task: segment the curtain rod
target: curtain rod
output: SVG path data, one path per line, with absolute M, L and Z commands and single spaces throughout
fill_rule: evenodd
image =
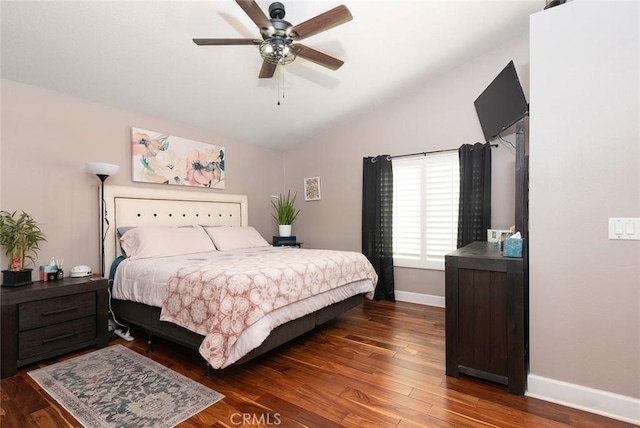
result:
M 415 156 L 421 155 L 425 156 L 428 154 L 432 154 L 445 152 L 458 151 L 458 149 L 441 149 L 443 150 L 439 150 L 424 152 L 420 152 L 414 153 L 389 156 L 390 159 L 397 158 Z M 497 147 L 500 145 L 496 144 L 492 144 L 489 146 L 493 147 Z

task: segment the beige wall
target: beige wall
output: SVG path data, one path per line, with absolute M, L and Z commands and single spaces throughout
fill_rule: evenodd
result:
M 461 145 L 484 140 L 473 102 L 509 61 L 513 59 L 524 89 L 528 94 L 528 37 L 524 36 L 431 81 L 420 82 L 392 99 L 379 103 L 360 115 L 348 118 L 338 127 L 322 134 L 300 147 L 287 151 L 285 155 L 286 185 L 301 196 L 301 213 L 294 226 L 295 232 L 305 243 L 305 247 L 346 249 L 361 251 L 361 198 L 363 157 L 384 154 L 394 155 L 435 150 L 457 148 Z M 514 224 L 515 176 L 514 152 L 507 145 L 492 149 L 492 225 L 496 228 L 508 228 Z M 396 290 L 444 297 L 444 271 L 395 268 Z M 322 200 L 303 202 L 303 177 L 321 176 Z M 505 139 L 515 142 L 515 135 L 506 135 Z
M 133 183 L 131 169 L 130 128 L 134 126 L 222 146 L 226 148 L 226 189 L 221 191 L 170 186 L 185 190 L 247 194 L 249 202 L 249 224 L 255 227 L 267 238 L 275 234 L 277 229 L 271 215 L 270 195 L 283 191 L 282 153 L 233 140 L 217 134 L 163 119 L 88 102 L 62 94 L 2 79 L 2 104 L 1 210 L 24 210 L 40 222 L 48 240 L 42 247 L 38 264 L 46 264 L 52 256 L 65 259 L 65 267 L 86 263 L 98 271 L 99 260 L 98 179 L 86 170 L 85 164 L 88 160 L 120 164 L 120 171 L 108 179 L 108 183 L 131 186 L 145 186 L 162 190 L 164 186 Z M 3 255 L 2 264 L 4 270 L 5 260 Z
M 575 1 L 531 16 L 531 25 L 530 250 L 530 288 L 531 374 L 540 377 L 534 385 L 535 393 L 553 397 L 556 391 L 550 379 L 640 399 L 640 241 L 614 241 L 608 239 L 608 217 L 640 217 L 640 3 Z M 635 418 L 640 423 L 640 401 L 627 403 Z

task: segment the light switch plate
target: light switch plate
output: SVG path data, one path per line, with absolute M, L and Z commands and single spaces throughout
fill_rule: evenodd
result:
M 608 234 L 610 240 L 640 240 L 640 218 L 608 218 L 609 223 Z

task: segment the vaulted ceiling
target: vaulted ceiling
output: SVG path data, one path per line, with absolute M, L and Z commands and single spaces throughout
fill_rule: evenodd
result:
M 346 4 L 354 20 L 304 40 L 305 45 L 345 61 L 340 69 L 332 71 L 300 58 L 285 67 L 279 67 L 272 79 L 257 79 L 262 62 L 257 46 L 196 46 L 192 38 L 261 38 L 258 28 L 234 1 L 90 1 L 3 1 L 1 5 L 1 60 L 2 78 L 51 89 L 103 104 L 178 121 L 214 131 L 238 140 L 281 150 L 305 142 L 322 129 L 338 124 L 389 98 L 462 64 L 528 32 L 529 15 L 543 9 L 545 0 L 348 1 L 318 1 L 284 0 L 287 21 L 295 25 L 341 4 Z M 256 0 L 267 16 L 270 0 Z

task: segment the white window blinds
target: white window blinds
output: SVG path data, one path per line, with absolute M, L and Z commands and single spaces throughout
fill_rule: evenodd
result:
M 457 234 L 459 184 L 459 172 L 458 155 L 456 151 L 442 153 L 430 154 L 421 157 L 401 158 L 393 159 L 394 191 L 393 237 L 394 241 L 394 265 L 399 266 L 438 269 L 444 269 L 444 255 L 456 249 Z

